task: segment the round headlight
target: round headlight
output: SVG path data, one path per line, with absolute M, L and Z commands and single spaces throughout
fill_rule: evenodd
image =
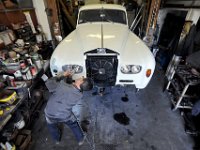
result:
M 131 71 L 131 67 L 128 65 L 123 66 L 121 68 L 121 72 L 124 73 L 129 73 Z
M 133 65 L 131 68 L 131 72 L 135 74 L 140 72 L 141 70 L 141 66 L 137 65 Z
M 72 70 L 76 73 L 81 73 L 83 71 L 83 67 L 78 65 L 73 65 L 72 69 L 73 68 Z
M 75 72 L 75 74 L 78 73 L 76 74 L 83 72 L 83 67 L 79 65 L 74 65 L 68 64 L 70 65 L 66 65 L 62 66 L 62 70 L 65 71 L 70 71 L 74 74 Z

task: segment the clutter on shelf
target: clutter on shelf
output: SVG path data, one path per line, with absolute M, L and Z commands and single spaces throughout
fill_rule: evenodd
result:
M 40 88 L 42 85 L 40 78 L 48 69 L 49 63 L 49 59 L 53 50 L 52 46 L 51 41 L 47 41 L 39 27 L 36 29 L 38 33 L 33 33 L 31 26 L 26 22 L 21 23 L 13 24 L 13 30 L 9 29 L 5 26 L 0 26 L 0 90 L 0 149 L 18 149 L 22 150 L 27 148 L 31 140 L 31 133 L 29 128 L 36 117 L 38 111 L 44 103 L 43 94 L 46 92 L 41 92 L 44 87 Z
M 1 70 L 1 74 L 4 74 L 4 79 L 5 77 L 7 80 L 7 82 L 9 86 L 16 86 L 15 82 L 15 78 L 17 80 L 30 80 L 34 78 L 37 74 L 37 73 L 42 67 L 44 62 L 42 57 L 38 52 L 40 49 L 38 45 L 37 44 L 25 43 L 21 38 L 20 40 L 18 39 L 14 45 L 5 49 L 1 51 L 0 56 Z M 7 73 L 8 77 L 6 76 L 5 76 Z

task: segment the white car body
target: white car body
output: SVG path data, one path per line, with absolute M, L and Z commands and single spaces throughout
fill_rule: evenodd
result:
M 125 19 L 127 20 L 127 16 L 125 8 L 123 6 L 111 4 L 98 4 L 94 5 L 87 5 L 80 8 L 79 12 L 79 16 L 76 29 L 72 32 L 58 45 L 53 54 L 50 61 L 50 65 L 51 71 L 54 77 L 58 72 L 67 70 L 62 66 L 69 65 L 78 65 L 82 67 L 82 71 L 74 74 L 73 78 L 75 79 L 83 76 L 93 78 L 94 82 L 98 76 L 97 86 L 103 86 L 126 85 L 135 85 L 139 89 L 145 88 L 148 84 L 153 74 L 155 67 L 155 60 L 151 52 L 147 46 L 129 29 L 127 21 L 124 24 L 115 22 L 110 22 L 110 20 L 102 21 L 90 22 L 84 22 L 80 18 L 80 12 L 87 10 L 107 10 L 105 9 L 114 10 L 119 10 L 125 14 Z M 135 66 L 133 65 L 140 65 L 136 70 L 141 70 L 137 73 L 124 73 L 120 70 L 125 70 L 128 68 L 122 69 L 127 65 L 131 65 L 130 67 L 128 66 L 129 70 Z M 106 14 L 99 16 L 104 19 Z M 101 62 L 104 65 L 100 66 Z M 147 72 L 150 73 L 147 77 Z M 110 83 L 106 84 L 107 80 Z M 94 73 L 96 69 L 97 73 Z

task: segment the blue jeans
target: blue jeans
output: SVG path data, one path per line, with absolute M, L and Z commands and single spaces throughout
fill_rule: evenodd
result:
M 59 122 L 55 120 L 51 120 L 50 118 L 46 118 L 47 123 L 47 127 L 48 127 L 50 133 L 55 141 L 60 141 L 61 139 L 61 132 L 59 128 L 58 129 L 58 124 Z M 75 136 L 77 141 L 78 141 L 78 142 L 82 140 L 84 136 L 82 131 L 80 127 L 77 122 L 78 121 L 74 121 L 74 122 L 70 120 L 66 122 L 62 122 L 67 125 L 68 125 L 70 129 L 71 129 Z

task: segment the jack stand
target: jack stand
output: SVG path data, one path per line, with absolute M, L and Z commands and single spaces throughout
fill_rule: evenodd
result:
M 99 95 L 103 96 L 104 95 L 105 95 L 104 91 L 105 93 L 105 88 L 100 87 L 99 89 L 98 87 L 98 91 Z
M 137 88 L 136 90 L 136 94 L 137 93 L 141 90 Z
M 97 87 L 97 91 L 93 92 L 92 95 L 98 95 L 102 96 L 105 95 L 104 90 L 105 92 L 105 88 L 101 87 Z
M 91 150 L 95 150 L 95 145 L 94 138 L 88 137 L 88 134 L 85 132 L 83 130 L 81 126 L 81 124 L 79 120 L 73 112 L 72 113 L 76 119 L 77 122 L 83 134 L 86 138 L 86 140 L 89 145 Z

